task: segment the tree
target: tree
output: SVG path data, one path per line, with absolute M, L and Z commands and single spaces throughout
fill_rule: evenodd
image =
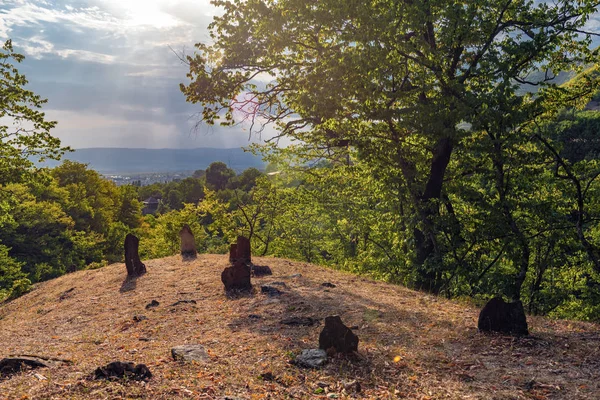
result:
M 197 204 L 204 196 L 204 187 L 202 184 L 201 180 L 193 177 L 189 177 L 182 180 L 179 184 L 179 189 L 183 196 L 183 202 L 186 203 Z
M 225 13 L 211 24 L 211 44 L 197 44 L 197 54 L 188 57 L 191 83 L 180 86 L 188 101 L 201 104 L 203 121 L 231 125 L 246 119 L 254 125 L 277 124 L 281 133 L 308 145 L 335 150 L 350 145 L 387 181 L 401 183 L 411 226 L 416 286 L 438 292 L 443 284 L 445 248 L 440 243 L 439 210 L 450 207 L 444 184 L 447 170 L 457 145 L 469 134 L 468 123 L 475 124 L 483 111 L 497 119 L 504 113 L 510 113 L 512 127 L 517 127 L 547 110 L 547 91 L 541 91 L 536 98 L 521 92 L 517 84 L 552 88 L 553 72 L 570 70 L 594 61 L 595 52 L 590 51 L 591 35 L 582 29 L 598 3 L 592 0 L 575 1 L 561 0 L 549 4 L 520 0 L 471 2 L 439 1 L 397 2 L 393 1 L 357 2 L 292 0 L 274 1 L 251 0 L 240 2 L 218 0 L 214 3 L 225 8 Z M 529 74 L 540 69 L 544 72 L 541 81 L 529 81 Z M 455 224 L 454 235 L 460 236 L 460 226 Z
M 202 170 L 196 170 L 192 175 L 193 178 L 195 178 L 199 179 L 204 177 L 206 173 L 206 171 L 201 169 Z
M 142 204 L 137 198 L 137 191 L 136 186 L 129 185 L 126 185 L 118 187 L 119 197 L 119 208 L 117 212 L 116 219 L 131 228 L 136 228 L 140 226 L 141 220 L 141 214 Z
M 222 162 L 214 162 L 209 165 L 206 171 L 206 185 L 212 190 L 218 191 L 225 189 L 231 178 L 235 177 L 235 173 L 232 169 L 228 168 L 226 164 Z
M 246 192 L 250 192 L 256 185 L 257 179 L 263 174 L 257 169 L 252 167 L 245 170 L 232 181 L 235 182 L 234 189 L 238 189 L 242 190 Z
M 28 83 L 24 75 L 20 74 L 15 65 L 24 61 L 24 56 L 14 52 L 11 39 L 4 43 L 0 52 L 0 183 L 15 182 L 21 180 L 34 164 L 32 160 L 48 158 L 57 160 L 69 148 L 60 146 L 60 140 L 50 135 L 50 130 L 56 126 L 56 121 L 46 121 L 44 113 L 38 110 L 48 101 L 23 87 Z
M 178 190 L 176 189 L 172 189 L 169 193 L 167 197 L 167 204 L 171 210 L 178 210 L 182 208 L 183 206 L 183 197 L 182 193 Z
M 120 211 L 127 211 L 120 209 L 122 200 L 119 191 L 114 183 L 104 179 L 95 171 L 88 169 L 86 164 L 65 160 L 61 165 L 51 170 L 51 174 L 58 182 L 59 187 L 63 188 L 69 193 L 68 198 L 63 200 L 65 209 L 74 221 L 76 230 L 93 231 L 104 234 L 108 231 L 110 223 L 114 220 Z
M 31 284 L 30 280 L 26 278 L 26 274 L 21 271 L 22 263 L 9 256 L 8 252 L 10 249 L 0 243 L 0 302 L 7 298 L 16 297 L 29 290 Z

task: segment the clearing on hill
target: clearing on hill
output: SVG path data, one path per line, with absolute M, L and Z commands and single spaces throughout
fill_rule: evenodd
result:
M 128 398 L 159 399 L 285 399 L 289 398 L 446 399 L 600 399 L 600 335 L 596 324 L 529 317 L 530 337 L 518 338 L 477 333 L 478 309 L 390 284 L 309 264 L 271 258 L 254 258 L 255 264 L 271 266 L 274 275 L 253 279 L 255 293 L 231 299 L 225 296 L 219 274 L 229 264 L 225 255 L 201 255 L 195 260 L 183 263 L 179 256 L 145 262 L 149 273 L 130 283 L 124 282 L 126 272 L 124 264 L 114 264 L 101 269 L 77 272 L 37 285 L 32 292 L 0 307 L 0 359 L 12 355 L 33 355 L 64 360 L 49 368 L 26 371 L 0 381 L 0 399 L 105 399 Z M 360 338 L 357 356 L 334 355 L 322 369 L 303 369 L 289 362 L 303 349 L 316 348 L 325 317 L 337 314 Z M 154 376 L 147 382 L 91 380 L 90 376 L 96 368 L 116 360 L 146 364 Z M 171 359 L 170 349 L 183 344 L 202 344 L 210 357 L 204 362 L 185 363 Z M 295 316 L 317 318 L 321 323 L 311 326 L 293 326 L 281 324 L 282 319 Z M 269 284 L 284 293 L 276 297 L 261 293 L 261 286 Z M 153 299 L 160 304 L 146 310 Z

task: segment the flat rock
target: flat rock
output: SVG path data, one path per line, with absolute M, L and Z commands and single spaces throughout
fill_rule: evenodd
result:
M 152 376 L 151 372 L 145 364 L 141 364 L 135 365 L 130 362 L 123 362 L 117 361 L 109 363 L 105 366 L 97 368 L 94 372 L 94 379 L 116 380 L 121 379 L 136 380 L 141 381 L 150 379 Z
M 183 345 L 177 346 L 171 349 L 171 354 L 174 360 L 185 361 L 189 362 L 193 361 L 200 362 L 206 362 L 210 360 L 210 357 L 202 345 L 194 344 L 196 345 Z
M 149 309 L 154 308 L 160 305 L 159 301 L 153 300 L 144 307 L 147 309 Z
M 327 354 L 325 350 L 321 349 L 305 349 L 298 355 L 293 363 L 301 367 L 308 368 L 319 368 L 327 363 Z
M 39 368 L 50 367 L 51 365 L 45 360 L 33 357 L 19 356 L 21 357 L 10 357 L 0 360 L 0 377 L 6 377 L 20 372 L 26 369 L 34 369 Z
M 180 300 L 170 305 L 171 307 L 180 305 L 181 304 L 197 304 L 196 300 Z
M 267 266 L 253 265 L 252 268 L 252 274 L 257 277 L 261 276 L 272 275 L 272 270 Z
M 261 293 L 265 294 L 270 297 L 276 297 L 280 296 L 283 292 L 282 292 L 278 289 L 274 287 L 266 285 L 262 285 L 264 286 L 261 286 Z
M 284 319 L 279 322 L 284 325 L 295 326 L 312 326 L 318 323 L 318 320 L 314 319 L 310 317 L 299 317 L 295 316 L 293 317 L 289 317 Z

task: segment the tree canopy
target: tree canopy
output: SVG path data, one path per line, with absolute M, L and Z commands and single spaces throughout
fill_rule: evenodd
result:
M 44 114 L 40 109 L 47 101 L 29 90 L 24 89 L 28 82 L 24 75 L 19 72 L 16 65 L 24 60 L 24 56 L 14 51 L 11 40 L 7 40 L 2 47 L 0 53 L 0 183 L 5 183 L 17 180 L 33 166 L 33 160 L 47 158 L 58 159 L 67 148 L 60 145 L 60 140 L 50 134 L 50 130 L 56 126 L 56 121 L 47 121 Z
M 597 52 L 590 50 L 591 34 L 583 30 L 598 1 L 558 1 L 550 3 L 516 0 L 457 3 L 453 1 L 398 1 L 352 2 L 291 0 L 275 1 L 250 0 L 242 2 L 216 0 L 225 12 L 210 25 L 212 42 L 198 44 L 196 54 L 188 57 L 190 83 L 180 86 L 189 101 L 201 105 L 201 117 L 205 122 L 231 125 L 246 120 L 259 131 L 265 124 L 276 123 L 280 132 L 310 147 L 327 151 L 327 157 L 351 147 L 391 188 L 398 187 L 397 195 L 411 235 L 411 259 L 416 269 L 415 286 L 438 292 L 442 289 L 447 269 L 443 261 L 450 248 L 465 242 L 455 212 L 443 217 L 442 209 L 452 210 L 451 197 L 447 191 L 448 170 L 457 151 L 471 156 L 476 151 L 494 155 L 496 174 L 503 175 L 507 167 L 503 164 L 506 141 L 518 137 L 522 146 L 531 133 L 525 133 L 540 116 L 556 113 L 558 109 L 581 101 L 597 87 L 595 74 L 582 74 L 580 84 L 559 88 L 551 79 L 560 71 L 581 71 L 596 60 Z M 510 209 L 502 218 L 515 237 L 519 237 Z M 518 298 L 524 271 L 517 268 L 513 295 Z M 511 209 L 503 191 L 501 179 L 498 183 L 499 206 Z M 522 241 L 515 251 L 515 260 L 529 258 Z M 448 247 L 440 235 L 450 226 L 457 228 L 445 233 L 453 236 Z M 539 87 L 535 96 L 522 91 L 522 85 Z

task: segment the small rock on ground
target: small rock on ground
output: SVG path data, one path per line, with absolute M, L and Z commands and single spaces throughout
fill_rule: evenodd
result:
M 265 266 L 253 265 L 252 270 L 253 275 L 257 277 L 262 276 L 268 275 L 272 275 L 272 271 L 269 266 Z
M 176 306 L 180 304 L 197 304 L 196 300 L 180 300 L 170 305 L 171 307 Z
M 265 294 L 270 297 L 276 297 L 281 295 L 282 293 L 280 290 L 271 286 L 266 285 L 262 285 L 264 286 L 261 286 L 261 293 Z
M 46 367 L 50 366 L 45 360 L 33 357 L 27 357 L 23 356 L 21 357 L 10 357 L 0 360 L 0 377 L 5 377 L 20 372 L 25 369 L 33 369 Z
M 171 354 L 174 360 L 178 360 L 192 362 L 190 361 L 202 362 L 206 362 L 210 360 L 210 358 L 204 347 L 204 346 L 196 344 L 197 345 L 183 345 L 177 346 L 171 349 Z
M 295 326 L 312 326 L 319 322 L 317 320 L 310 317 L 289 317 L 280 321 L 280 323 L 284 325 Z
M 151 302 L 147 304 L 145 308 L 148 309 L 150 309 L 156 307 L 161 303 L 157 302 L 159 301 L 153 300 Z
M 307 368 L 319 368 L 327 363 L 327 354 L 325 350 L 321 349 L 305 349 L 298 355 L 294 361 L 296 365 Z
M 145 364 L 139 364 L 134 366 L 134 364 L 130 362 L 121 362 L 118 361 L 107 364 L 106 366 L 97 368 L 94 372 L 94 379 L 103 379 L 112 380 L 125 379 L 142 381 L 150 379 L 152 376 L 151 372 Z

